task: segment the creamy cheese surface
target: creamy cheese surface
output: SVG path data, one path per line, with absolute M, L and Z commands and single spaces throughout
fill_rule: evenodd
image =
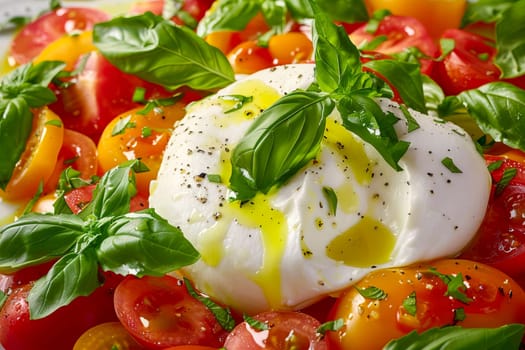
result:
M 210 97 L 189 106 L 186 117 L 176 125 L 156 181 L 152 183 L 150 205 L 172 224 L 179 227 L 202 255 L 200 261 L 182 271 L 195 282 L 197 288 L 224 303 L 245 312 L 256 312 L 270 308 L 291 309 L 304 306 L 327 294 L 339 291 L 356 282 L 371 270 L 455 255 L 471 240 L 484 215 L 489 194 L 490 178 L 483 159 L 476 150 L 469 136 L 457 126 L 411 111 L 420 128 L 408 133 L 406 119 L 397 105 L 387 100 L 379 101 L 382 108 L 393 113 L 400 119 L 396 126 L 399 138 L 410 142 L 410 148 L 400 161 L 403 171 L 394 171 L 374 149 L 344 128 L 336 111 L 328 118 L 319 155 L 280 188 L 266 195 L 260 194 L 246 204 L 229 200 L 228 180 L 231 172 L 230 157 L 232 151 L 256 117 L 280 97 L 298 88 L 307 88 L 314 79 L 314 65 L 304 64 L 277 67 L 243 78 Z M 338 201 L 336 214 L 331 213 L 324 188 L 332 188 Z M 253 100 L 234 112 L 236 102 L 232 95 L 252 96 Z M 449 157 L 462 172 L 454 173 L 441 162 Z M 222 182 L 215 182 L 218 174 Z

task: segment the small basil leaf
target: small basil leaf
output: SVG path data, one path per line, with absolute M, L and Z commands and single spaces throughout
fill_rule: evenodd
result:
M 74 215 L 65 215 L 57 216 L 33 213 L 22 216 L 16 221 L 0 228 L 0 270 L 4 273 L 12 272 L 28 266 L 34 265 L 54 259 L 58 256 L 62 255 L 70 249 L 84 232 L 84 223 L 81 219 Z
M 384 350 L 423 350 L 442 349 L 453 350 L 476 349 L 519 349 L 525 326 L 521 324 L 512 324 L 496 328 L 464 328 L 456 326 L 452 326 L 440 328 L 433 328 L 420 334 L 415 331 L 411 332 L 405 336 L 395 340 L 390 341 L 384 348 Z
M 383 300 L 387 297 L 387 293 L 383 290 L 379 288 L 374 286 L 369 286 L 371 287 L 364 288 L 360 288 L 356 287 L 356 291 L 357 290 L 359 294 L 368 299 L 375 300 Z
M 104 239 L 97 250 L 98 259 L 104 270 L 110 270 L 118 274 L 126 275 L 131 274 L 138 276 L 151 275 L 160 276 L 169 272 L 191 264 L 198 260 L 199 254 L 178 228 L 171 225 L 164 219 L 155 213 L 153 209 L 147 209 L 141 212 L 131 213 L 115 218 L 107 228 L 108 237 Z
M 453 159 L 449 157 L 444 157 L 441 162 L 450 172 L 455 173 L 462 173 L 462 170 L 458 168 L 456 164 L 454 163 Z
M 35 282 L 28 295 L 27 299 L 30 306 L 30 319 L 38 319 L 49 315 L 61 307 L 67 305 L 78 296 L 85 296 L 91 294 L 100 284 L 98 277 L 98 265 L 93 253 L 94 252 L 87 251 L 80 253 L 70 253 L 64 256 L 52 266 L 48 274 Z
M 519 0 L 480 0 L 475 2 L 471 1 L 468 1 L 468 5 L 462 20 L 461 26 L 463 27 L 471 23 L 480 22 L 490 23 L 498 21 L 501 17 L 502 13 L 510 7 L 514 3 Z
M 326 322 L 320 325 L 317 329 L 316 333 L 321 334 L 319 335 L 324 335 L 329 331 L 337 331 L 340 329 L 344 326 L 344 321 L 342 318 L 338 318 L 338 319 L 331 321 Z
M 257 331 L 263 331 L 268 330 L 270 329 L 270 325 L 266 322 L 260 321 L 246 314 L 243 314 L 243 320 L 253 329 Z
M 495 194 L 499 196 L 510 183 L 515 176 L 517 175 L 518 169 L 514 168 L 506 168 L 503 172 L 501 179 L 497 182 L 496 187 Z
M 346 88 L 346 84 L 342 84 L 345 78 L 353 75 L 361 70 L 360 55 L 359 51 L 351 41 L 343 27 L 334 25 L 321 11 L 315 3 L 311 3 L 314 7 L 315 16 L 313 28 L 313 39 L 315 50 L 316 67 L 315 72 L 316 81 L 322 91 L 331 92 L 342 88 Z
M 408 142 L 398 140 L 395 130 L 393 126 L 400 120 L 391 113 L 385 113 L 380 107 L 375 100 L 365 96 L 356 95 L 344 97 L 340 100 L 337 106 L 341 114 L 344 127 L 357 135 L 376 149 L 390 166 L 399 171 L 402 170 L 398 163 L 401 158 L 406 152 L 409 146 Z
M 23 86 L 18 94 L 19 98 L 24 99 L 30 107 L 35 108 L 52 103 L 52 102 L 56 101 L 56 95 L 49 88 L 37 85 L 29 85 L 27 86 Z
M 511 84 L 503 82 L 494 82 L 482 86 L 476 89 L 464 91 L 458 95 L 458 99 L 465 105 L 468 111 L 477 122 L 483 132 L 490 135 L 496 141 L 502 142 L 511 147 L 525 150 L 525 118 L 521 118 L 525 109 L 525 90 L 518 88 Z
M 463 277 L 461 273 L 455 275 L 451 275 L 443 274 L 439 272 L 434 268 L 430 268 L 428 272 L 440 278 L 447 286 L 447 290 L 445 293 L 446 296 L 449 296 L 462 302 L 466 304 L 470 303 L 473 300 L 465 294 L 466 286 Z
M 130 171 L 135 170 L 140 161 L 130 161 L 112 169 L 105 173 L 93 192 L 93 197 L 91 202 L 78 214 L 84 219 L 91 215 L 95 215 L 98 218 L 113 216 L 123 215 L 129 212 L 131 198 L 136 192 L 136 188 L 134 180 L 134 174 Z
M 233 31 L 240 31 L 244 29 L 252 18 L 259 12 L 261 11 L 261 1 L 257 0 L 245 0 L 241 1 L 237 0 L 219 0 L 214 3 L 213 10 L 206 14 L 206 15 L 199 23 L 197 27 L 197 34 L 202 37 L 204 37 L 212 32 L 228 30 Z
M 117 17 L 110 21 L 96 24 L 93 30 L 93 40 L 95 45 L 110 62 L 124 72 L 133 74 L 145 80 L 173 89 L 186 85 L 195 89 L 204 90 L 217 88 L 225 86 L 234 81 L 234 74 L 232 68 L 227 59 L 220 50 L 208 44 L 200 38 L 189 28 L 176 26 L 171 22 L 149 12 L 142 15 L 131 17 Z
M 524 18 L 525 10 L 525 1 L 518 1 L 511 6 L 503 13 L 502 18 L 496 25 L 497 49 L 497 53 L 495 58 L 495 62 L 501 70 L 503 78 L 510 78 L 520 76 L 525 74 L 525 37 L 521 34 L 525 32 L 525 22 Z
M 368 14 L 364 2 L 361 0 L 334 0 L 330 1 L 318 1 L 319 6 L 323 12 L 327 14 L 331 20 L 343 21 L 351 23 L 356 22 L 363 22 L 368 20 Z M 294 18 L 299 19 L 308 19 L 314 17 L 314 11 L 311 10 L 310 1 L 304 0 L 285 0 L 288 9 Z
M 386 79 L 391 84 L 395 87 L 404 103 L 409 107 L 420 112 L 425 113 L 427 112 L 423 90 L 423 86 L 422 75 L 419 68 L 419 65 L 406 62 L 402 62 L 395 60 L 386 59 L 384 60 L 373 60 L 364 64 L 364 66 L 378 73 Z
M 37 84 L 41 86 L 46 87 L 53 81 L 58 74 L 62 72 L 66 65 L 63 61 L 44 61 L 30 66 L 30 68 L 27 72 L 26 81 L 33 84 Z
M 261 5 L 261 9 L 265 20 L 268 25 L 272 28 L 272 33 L 279 34 L 284 32 L 287 19 L 286 17 L 287 13 L 287 9 L 283 1 L 262 1 Z
M 417 312 L 417 303 L 416 292 L 414 291 L 405 298 L 402 303 L 403 307 L 407 312 L 410 315 L 415 316 Z
M 322 190 L 324 196 L 328 203 L 329 209 L 330 214 L 335 216 L 337 212 L 337 208 L 338 200 L 337 195 L 333 189 L 333 188 L 325 186 Z
M 27 103 L 24 99 L 16 99 L 8 101 L 0 100 L 0 149 L 5 150 L 9 150 L 9 152 L 0 152 L 0 188 L 5 189 L 12 176 L 14 170 L 17 163 L 25 149 L 27 140 L 31 132 L 33 115 Z
M 334 108 L 334 103 L 326 94 L 309 91 L 295 91 L 283 97 L 259 115 L 233 151 L 231 160 L 232 166 L 232 174 L 230 178 L 230 187 L 235 193 L 235 199 L 242 200 L 247 200 L 251 198 L 258 192 L 267 193 L 274 186 L 278 186 L 284 183 L 318 154 L 325 127 L 326 118 Z

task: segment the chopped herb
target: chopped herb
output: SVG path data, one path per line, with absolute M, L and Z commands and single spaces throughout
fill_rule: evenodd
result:
M 416 300 L 416 293 L 415 291 L 410 294 L 403 300 L 403 304 L 402 304 L 407 313 L 411 315 L 411 316 L 415 316 L 417 311 Z
M 257 331 L 263 331 L 268 330 L 271 328 L 270 327 L 266 322 L 262 322 L 253 318 L 246 314 L 243 314 L 243 318 L 246 323 L 252 328 Z
M 503 159 L 502 159 L 495 161 L 491 163 L 487 166 L 488 171 L 491 172 L 492 172 L 499 169 L 503 164 Z
M 400 108 L 407 121 L 408 132 L 410 133 L 411 132 L 420 128 L 420 126 L 415 119 L 408 110 L 408 108 L 404 105 L 400 105 Z
M 380 9 L 382 10 L 375 11 L 367 23 L 365 29 L 366 32 L 374 34 L 377 30 L 381 21 L 387 16 L 391 14 L 390 10 L 384 9 Z
M 457 322 L 465 320 L 466 316 L 466 314 L 464 308 L 456 308 L 458 309 L 454 309 L 454 321 Z
M 460 272 L 456 275 L 446 275 L 439 272 L 434 268 L 432 266 L 429 270 L 429 274 L 430 273 L 440 278 L 447 286 L 447 290 L 444 295 L 449 296 L 466 304 L 472 301 L 465 293 L 466 286 L 465 286 L 462 274 Z
M 146 93 L 146 89 L 143 87 L 138 87 L 133 91 L 132 101 L 138 103 L 145 103 L 146 101 L 146 97 L 145 99 Z
M 237 94 L 233 95 L 225 95 L 219 96 L 220 99 L 228 101 L 232 101 L 236 103 L 235 104 L 232 108 L 225 111 L 224 113 L 230 113 L 238 110 L 242 108 L 244 105 L 253 101 L 253 96 L 235 95 Z
M 338 319 L 326 322 L 320 325 L 317 330 L 317 333 L 321 335 L 325 335 L 327 331 L 337 331 L 343 327 L 344 325 L 344 320 L 341 318 Z
M 454 39 L 446 38 L 441 38 L 439 42 L 441 50 L 441 55 L 436 60 L 441 61 L 449 54 L 455 49 L 455 41 Z
M 215 183 L 222 183 L 222 179 L 220 175 L 218 174 L 207 174 L 207 177 L 210 182 Z
M 1 290 L 0 291 L 0 310 L 7 299 L 7 297 L 8 297 L 6 293 Z
M 126 129 L 130 128 L 134 128 L 136 127 L 136 123 L 132 122 L 130 122 L 131 116 L 128 115 L 127 117 L 123 118 L 120 119 L 115 125 L 112 131 L 111 136 L 116 136 L 124 133 Z
M 25 209 L 24 207 L 23 215 L 25 215 L 31 212 L 34 206 L 42 194 L 43 192 L 43 181 L 40 181 L 39 184 L 38 188 L 36 192 L 30 201 L 27 203 Z
M 49 125 L 58 127 L 62 127 L 63 125 L 61 121 L 62 120 L 57 119 L 53 119 L 48 121 L 45 123 L 45 125 Z
M 152 133 L 152 129 L 150 127 L 144 126 L 146 127 L 143 127 L 141 131 L 141 135 L 143 138 L 147 138 L 147 137 L 151 136 Z
M 61 4 L 60 0 L 50 0 L 49 6 L 50 10 L 54 11 L 55 10 L 62 8 L 62 4 Z
M 323 193 L 328 202 L 330 213 L 330 214 L 335 216 L 336 215 L 338 200 L 337 195 L 334 190 L 330 187 L 325 186 L 324 188 L 323 186 Z
M 377 300 L 382 300 L 386 298 L 387 297 L 387 293 L 386 293 L 381 289 L 374 286 L 372 286 L 365 288 L 361 288 L 355 287 L 358 292 L 364 297 L 368 299 Z
M 490 57 L 488 53 L 482 53 L 478 54 L 478 59 L 480 59 L 482 61 L 488 61 Z
M 502 177 L 501 178 L 496 185 L 496 187 L 495 194 L 498 195 L 502 193 L 504 189 L 508 186 L 517 173 L 517 169 L 515 168 L 506 168 L 503 173 Z
M 458 168 L 455 164 L 453 160 L 449 157 L 445 157 L 441 162 L 450 172 L 455 173 L 462 173 L 461 169 Z
M 209 298 L 201 295 L 196 292 L 191 283 L 187 278 L 184 278 L 184 282 L 187 289 L 190 295 L 199 301 L 207 307 L 213 314 L 220 325 L 227 331 L 231 331 L 235 326 L 235 322 L 229 309 L 221 307 Z

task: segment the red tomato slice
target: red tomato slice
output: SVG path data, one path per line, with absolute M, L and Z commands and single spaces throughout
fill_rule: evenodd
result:
M 257 321 L 265 323 L 269 329 L 267 330 L 260 330 L 252 328 L 246 321 L 239 324 L 228 336 L 225 342 L 224 347 L 229 350 L 255 350 L 262 349 L 279 350 L 283 349 L 306 350 L 323 350 L 328 348 L 325 340 L 321 340 L 317 330 L 320 326 L 320 322 L 314 318 L 304 313 L 296 312 L 284 312 L 270 311 L 258 314 L 253 317 Z
M 215 347 L 220 347 L 226 335 L 226 331 L 221 326 L 208 308 L 189 294 L 183 282 L 171 276 L 157 277 L 146 276 L 141 278 L 137 278 L 129 275 L 116 289 L 114 302 L 117 315 L 124 327 L 142 344 L 152 349 L 161 349 L 172 346 L 183 345 L 199 345 Z
M 79 31 L 90 30 L 95 23 L 106 21 L 111 18 L 108 14 L 98 9 L 92 8 L 84 8 L 72 7 L 70 8 L 61 8 L 43 15 L 23 28 L 14 38 L 10 47 L 9 58 L 11 65 L 19 65 L 24 64 L 30 61 L 35 57 L 50 43 L 63 35 Z
M 500 70 L 493 62 L 496 51 L 494 41 L 485 37 L 459 29 L 449 29 L 443 33 L 442 38 L 455 40 L 455 48 L 441 61 L 436 63 L 432 75 L 433 79 L 441 86 L 447 95 L 455 95 L 465 90 L 476 88 L 484 84 L 498 80 L 500 75 Z
M 116 284 L 121 279 L 117 276 L 107 274 L 111 280 L 88 296 L 78 298 L 68 305 L 59 309 L 52 314 L 44 318 L 36 320 L 29 320 L 29 308 L 27 297 L 32 284 L 26 284 L 16 289 L 11 293 L 0 311 L 0 342 L 6 350 L 31 350 L 38 349 L 71 350 L 78 337 L 88 329 L 99 323 L 117 321 L 113 306 L 113 291 Z
M 478 261 L 498 268 L 512 277 L 517 277 L 525 273 L 525 228 L 523 224 L 525 216 L 525 163 L 500 156 L 484 155 L 489 164 L 499 160 L 503 161 L 502 166 L 491 173 L 496 184 L 501 178 L 505 169 L 513 168 L 517 169 L 517 173 L 508 186 L 499 194 L 493 191 L 485 217 L 478 231 L 476 238 L 462 254 L 462 258 Z
M 214 0 L 184 0 L 182 10 L 192 16 L 196 21 L 200 21 L 204 16 L 206 12 L 211 6 Z M 165 1 L 163 0 L 147 0 L 145 1 L 138 1 L 134 2 L 130 10 L 130 14 L 140 14 L 149 11 L 161 16 L 163 10 Z M 180 24 L 184 24 L 183 20 L 177 17 L 173 17 L 172 19 L 175 23 Z
M 75 79 L 75 83 L 63 88 L 56 89 L 57 101 L 49 106 L 55 112 L 60 115 L 65 127 L 82 133 L 97 141 L 107 124 L 118 115 L 133 108 L 139 107 L 141 105 L 132 101 L 136 88 L 141 87 L 146 89 L 146 99 L 172 96 L 173 93 L 168 92 L 160 86 L 146 82 L 134 76 L 122 72 L 112 65 L 99 53 L 93 52 L 87 61 L 84 69 Z
M 363 25 L 350 34 L 350 38 L 357 47 L 365 43 L 369 43 L 378 38 L 385 38 L 378 46 L 371 49 L 377 52 L 389 55 L 400 53 L 411 47 L 417 47 L 425 56 L 432 57 L 437 56 L 438 48 L 428 33 L 424 25 L 416 19 L 411 17 L 390 15 L 382 19 L 375 32 L 371 33 L 367 30 L 367 24 Z M 420 59 L 422 73 L 429 74 L 433 63 L 432 59 Z

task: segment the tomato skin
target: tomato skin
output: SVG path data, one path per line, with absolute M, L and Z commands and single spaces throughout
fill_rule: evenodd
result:
M 65 34 L 92 29 L 93 25 L 110 19 L 110 15 L 98 9 L 90 8 L 69 7 L 67 8 L 61 8 L 47 13 L 41 16 L 18 32 L 11 43 L 9 51 L 9 60 L 11 65 L 19 65 L 27 63 L 39 54 L 47 45 Z
M 525 229 L 523 222 L 525 215 L 525 171 L 524 152 L 514 150 L 495 155 L 486 154 L 485 158 L 488 164 L 498 161 L 503 161 L 502 166 L 492 172 L 493 183 L 497 183 L 501 178 L 505 169 L 517 168 L 517 174 L 501 193 L 496 193 L 494 184 L 486 214 L 474 239 L 461 255 L 462 258 L 478 261 L 498 268 L 512 277 L 518 277 L 525 274 Z
M 66 128 L 83 133 L 97 142 L 106 125 L 114 118 L 120 114 L 133 108 L 138 108 L 140 104 L 132 101 L 136 88 L 141 87 L 146 89 L 146 99 L 168 97 L 173 93 L 167 91 L 160 86 L 146 82 L 132 75 L 121 72 L 98 52 L 92 52 L 89 57 L 82 72 L 74 78 L 76 83 L 56 88 L 57 101 L 49 105 L 49 108 L 56 112 L 61 118 Z
M 310 59 L 313 51 L 313 45 L 309 38 L 304 34 L 300 32 L 289 32 L 275 35 L 270 38 L 268 48 L 270 53 L 274 60 L 274 64 L 286 64 L 302 62 L 306 61 Z
M 424 25 L 416 19 L 411 17 L 390 15 L 382 19 L 374 33 L 368 33 L 366 24 L 361 26 L 350 34 L 350 38 L 355 45 L 359 47 L 362 43 L 370 42 L 377 37 L 384 37 L 388 38 L 372 50 L 383 54 L 390 55 L 400 53 L 409 48 L 416 47 L 425 55 L 432 58 L 437 56 L 438 48 L 428 33 Z M 432 59 L 426 59 L 424 58 L 420 60 L 421 66 L 421 72 L 425 74 L 431 74 L 433 62 Z
M 511 323 L 524 323 L 525 317 L 522 311 L 525 307 L 525 293 L 519 285 L 504 273 L 487 265 L 472 261 L 455 259 L 448 259 L 402 268 L 391 268 L 372 272 L 352 288 L 348 289 L 338 300 L 331 313 L 330 319 L 343 318 L 345 325 L 339 331 L 327 333 L 330 349 L 380 349 L 391 339 L 398 338 L 413 330 L 422 331 L 431 328 L 455 324 L 465 327 L 496 327 Z M 448 288 L 440 278 L 428 273 L 429 267 L 433 267 L 440 273 L 448 275 L 461 273 L 466 287 L 464 293 L 472 300 L 468 304 L 444 295 Z M 367 299 L 360 295 L 356 288 L 366 288 L 373 286 L 379 288 L 387 294 L 386 298 L 381 300 Z M 413 292 L 415 292 L 416 304 L 416 314 L 411 316 L 403 305 L 403 301 Z M 455 320 L 455 309 L 464 309 L 466 317 L 463 321 Z
M 105 286 L 100 287 L 87 297 L 79 297 L 68 305 L 59 309 L 52 314 L 44 318 L 36 320 L 29 320 L 29 307 L 27 301 L 27 296 L 32 286 L 31 282 L 16 289 L 10 294 L 0 312 L 0 342 L 6 350 L 28 350 L 41 349 L 70 350 L 78 337 L 85 331 L 97 324 L 105 322 L 116 321 L 116 317 L 113 307 L 113 289 L 119 278 L 115 277 L 115 282 L 110 282 Z
M 256 350 L 260 349 L 283 350 L 289 349 L 300 350 L 322 350 L 327 349 L 327 345 L 325 341 L 319 339 L 317 332 L 320 322 L 314 318 L 304 313 L 288 311 L 269 311 L 252 316 L 255 320 L 266 323 L 270 328 L 269 330 L 256 330 L 250 326 L 245 322 L 240 323 L 228 336 L 223 346 L 229 350 Z
M 214 316 L 208 308 L 189 294 L 184 283 L 176 278 L 167 275 L 162 277 L 155 277 L 147 276 L 140 278 L 128 275 L 115 291 L 115 309 L 118 317 L 126 329 L 136 338 L 138 342 L 151 349 L 163 349 L 167 347 L 181 345 L 200 345 L 214 347 L 221 347 L 227 332 L 218 323 Z
M 434 38 L 439 38 L 443 31 L 450 28 L 458 28 L 465 11 L 467 4 L 467 0 L 429 0 L 425 1 L 391 0 L 366 0 L 365 2 L 370 14 L 381 9 L 388 9 L 393 15 L 408 16 L 413 17 L 424 23 L 430 35 Z
M 245 41 L 238 45 L 226 55 L 236 74 L 250 74 L 263 69 L 268 68 L 274 65 L 274 60 L 270 53 L 268 48 L 258 46 L 256 40 L 252 40 L 248 41 Z

